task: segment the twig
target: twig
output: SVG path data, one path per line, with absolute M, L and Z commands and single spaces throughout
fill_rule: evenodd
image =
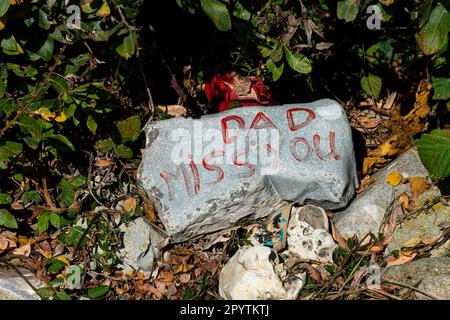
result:
M 408 285 L 403 283 L 398 282 L 389 280 L 382 280 L 382 282 L 393 284 L 395 285 L 404 287 L 412 290 L 422 294 L 434 300 L 439 300 L 439 299 L 430 294 L 423 291 L 413 286 Z

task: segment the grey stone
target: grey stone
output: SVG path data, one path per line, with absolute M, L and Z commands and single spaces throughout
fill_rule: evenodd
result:
M 145 274 L 150 274 L 153 270 L 153 265 L 155 256 L 151 244 L 151 234 L 152 230 L 142 217 L 131 221 L 128 225 L 122 224 L 119 229 L 123 232 L 123 248 L 118 252 L 118 256 L 123 262 L 123 268 L 126 273 L 137 271 L 143 272 Z
M 328 263 L 333 263 L 332 255 L 337 246 L 328 230 L 328 220 L 325 211 L 318 207 L 310 205 L 298 208 L 293 208 L 287 230 L 287 242 L 288 248 L 282 255 L 290 258 L 317 261 Z
M 436 257 L 432 258 L 425 258 L 419 259 L 407 264 L 391 267 L 382 273 L 382 281 L 390 281 L 410 286 L 416 286 L 419 282 L 424 284 L 418 286 L 418 289 L 420 289 L 426 293 L 438 299 L 445 297 L 448 299 L 450 292 L 450 288 L 448 285 L 450 277 L 450 257 Z M 418 295 L 417 291 L 415 294 L 417 298 L 426 298 L 422 295 Z M 436 282 L 438 281 L 442 282 L 439 284 Z
M 283 275 L 286 273 L 282 265 L 276 262 L 272 256 L 277 257 L 269 248 L 261 245 L 247 246 L 240 248 L 226 264 L 222 270 L 219 277 L 219 293 L 222 298 L 230 300 L 275 300 L 296 299 L 306 279 L 306 274 L 302 273 L 293 277 L 293 280 L 286 282 L 282 281 Z
M 390 164 L 373 175 L 375 182 L 367 187 L 365 191 L 357 195 L 348 208 L 336 213 L 333 219 L 338 230 L 342 236 L 347 238 L 356 235 L 360 238 L 371 232 L 377 234 L 382 223 L 385 215 L 393 200 L 401 194 L 405 192 L 410 192 L 409 183 L 403 183 L 393 187 L 386 181 L 386 177 L 391 173 L 395 171 L 400 173 L 403 178 L 414 177 L 428 177 L 428 173 L 426 169 L 423 165 L 416 149 L 411 148 L 400 156 Z
M 450 274 L 445 276 L 432 276 L 424 278 L 417 288 L 429 294 L 433 297 L 440 300 L 450 300 Z M 426 300 L 430 299 L 430 297 L 415 291 L 415 295 L 417 299 Z
M 396 229 L 386 249 L 386 254 L 388 254 L 395 250 L 399 250 L 403 247 L 408 247 L 408 241 L 411 245 L 415 243 L 419 244 L 428 238 L 433 239 L 437 239 L 443 235 L 443 231 L 439 226 L 441 223 L 449 221 L 450 223 L 450 207 L 438 202 L 429 208 L 421 210 L 421 207 L 415 207 L 419 210 L 417 214 L 414 214 L 401 223 Z M 439 189 L 436 187 L 433 188 L 424 193 L 417 199 L 416 203 L 423 205 L 433 200 L 440 195 Z M 446 255 L 446 250 L 449 244 L 444 244 L 441 256 Z M 434 256 L 438 255 L 440 251 L 434 250 Z
M 37 293 L 33 289 L 14 269 L 0 269 L 0 300 L 39 300 L 41 299 Z M 19 268 L 19 270 L 24 277 L 36 288 L 40 288 L 46 285 L 36 277 L 29 271 L 23 268 Z
M 272 107 L 248 107 L 233 109 L 222 113 L 204 116 L 200 119 L 178 118 L 149 123 L 146 128 L 147 144 L 138 173 L 138 179 L 154 203 L 160 218 L 173 241 L 180 242 L 201 235 L 230 227 L 245 218 L 254 220 L 268 215 L 288 202 L 313 203 L 327 209 L 343 208 L 353 196 L 357 181 L 351 130 L 345 113 L 341 105 L 332 100 L 325 99 L 307 104 L 295 104 Z

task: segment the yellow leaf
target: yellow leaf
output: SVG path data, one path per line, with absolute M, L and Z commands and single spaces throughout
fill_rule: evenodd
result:
M 25 53 L 24 52 L 24 51 L 21 46 L 17 43 L 16 42 L 16 47 L 18 52 L 21 54 Z
M 55 121 L 58 122 L 64 122 L 68 119 L 67 118 L 64 112 L 61 112 L 60 115 L 55 118 Z
M 124 200 L 123 204 L 123 208 L 125 212 L 131 212 L 135 211 L 136 207 L 136 199 L 133 197 L 131 197 L 125 200 Z
M 16 5 L 17 4 L 16 0 L 9 0 L 11 6 L 12 5 Z
M 58 260 L 62 262 L 68 266 L 70 266 L 70 263 L 68 259 L 64 256 L 60 256 L 56 258 Z
M 4 29 L 6 25 L 6 17 L 1 17 L 0 20 L 0 31 Z
M 377 164 L 384 164 L 388 161 L 386 159 L 379 157 L 366 157 L 365 159 L 364 157 L 363 168 L 363 173 L 366 174 L 372 171 L 371 169 Z
M 398 185 L 402 182 L 402 178 L 401 174 L 395 171 L 388 175 L 386 179 L 389 184 L 394 187 Z
M 107 2 L 105 1 L 104 1 L 101 7 L 98 11 L 97 14 L 101 17 L 105 17 L 110 15 L 110 8 Z
M 48 108 L 43 107 L 35 111 L 35 113 L 41 116 L 44 120 L 49 121 L 55 118 L 55 113 L 50 111 Z
M 412 199 L 413 201 L 421 194 L 429 188 L 428 183 L 426 179 L 422 177 L 410 177 L 409 179 L 408 177 L 408 182 L 411 189 L 412 195 Z

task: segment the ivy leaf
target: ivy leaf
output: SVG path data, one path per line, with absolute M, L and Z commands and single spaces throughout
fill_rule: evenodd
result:
M 10 0 L 0 0 L 0 17 L 4 16 L 7 12 L 10 6 Z
M 136 115 L 135 115 L 117 123 L 117 128 L 120 134 L 123 143 L 129 141 L 133 141 L 137 140 L 140 134 L 141 124 L 140 116 Z
M 0 193 L 0 205 L 5 204 L 10 204 L 12 201 L 12 199 L 10 195 L 2 193 Z
M 17 222 L 13 215 L 8 211 L 5 209 L 0 209 L 0 226 L 4 226 L 7 228 L 17 229 L 18 227 Z
M 418 149 L 419 155 L 424 165 L 430 173 L 431 178 L 436 179 L 440 179 L 448 177 L 450 174 L 450 130 L 446 130 L 436 129 L 427 134 L 422 135 L 418 143 Z
M 89 298 L 94 299 L 101 297 L 107 294 L 109 290 L 109 286 L 103 285 L 100 286 L 96 288 L 89 288 L 87 292 Z
M 359 10 L 360 0 L 346 0 L 342 1 L 338 1 L 337 6 L 337 15 L 338 19 L 345 20 L 346 22 L 350 22 L 354 20 L 357 16 Z
M 432 86 L 434 91 L 433 98 L 435 100 L 446 100 L 450 98 L 450 78 L 446 78 L 432 77 Z
M 201 5 L 206 15 L 213 21 L 217 28 L 221 31 L 227 31 L 231 29 L 231 18 L 228 10 L 225 4 L 218 0 L 201 0 Z
M 303 74 L 307 74 L 311 72 L 312 70 L 312 66 L 310 60 L 304 55 L 300 53 L 294 54 L 292 52 L 287 46 L 284 46 L 285 56 L 286 54 L 286 59 L 290 67 L 294 70 L 298 72 Z
M 368 76 L 364 76 L 361 80 L 361 86 L 365 93 L 369 96 L 373 96 L 374 99 L 377 100 L 381 91 L 382 83 L 382 79 L 379 77 L 369 72 Z
M 126 159 L 130 159 L 133 157 L 133 153 L 131 149 L 123 144 L 117 146 L 116 151 L 118 156 Z
M 423 53 L 427 55 L 432 55 L 438 52 L 446 46 L 448 42 L 448 37 L 447 35 L 450 30 L 450 15 L 443 5 L 439 3 L 432 11 L 428 20 L 428 21 L 419 32 L 418 37 L 419 46 Z
M 283 73 L 284 67 L 284 63 L 281 63 L 281 64 L 277 66 L 272 60 L 273 59 L 268 59 L 265 65 L 267 69 L 272 75 L 272 81 L 276 82 L 281 76 Z

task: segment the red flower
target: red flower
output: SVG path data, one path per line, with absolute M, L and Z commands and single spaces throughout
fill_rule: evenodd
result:
M 214 75 L 210 81 L 205 85 L 205 93 L 209 102 L 217 107 L 218 112 L 222 112 L 232 108 L 233 102 L 238 101 L 240 106 L 255 106 L 272 105 L 272 97 L 267 87 L 263 85 L 262 80 L 257 77 L 244 78 L 233 72 L 230 72 L 222 75 L 218 74 Z

